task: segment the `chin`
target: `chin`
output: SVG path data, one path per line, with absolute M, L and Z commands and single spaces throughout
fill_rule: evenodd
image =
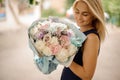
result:
M 77 23 L 78 26 L 84 26 L 84 24 L 82 23 Z
M 81 27 L 85 25 L 79 24 L 77 25 Z

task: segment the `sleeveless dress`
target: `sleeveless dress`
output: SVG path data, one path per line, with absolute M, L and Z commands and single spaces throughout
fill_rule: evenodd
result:
M 71 71 L 68 67 L 64 67 L 61 77 L 61 80 L 83 80 L 80 78 Z M 78 52 L 75 56 L 73 61 L 82 66 L 83 66 L 82 55 L 83 57 L 82 46 L 78 51 Z M 100 38 L 96 30 L 94 29 L 93 29 L 83 32 L 86 36 L 91 33 L 92 33 L 96 34 L 99 38 L 100 40 Z M 83 44 L 84 44 L 84 43 L 83 42 Z

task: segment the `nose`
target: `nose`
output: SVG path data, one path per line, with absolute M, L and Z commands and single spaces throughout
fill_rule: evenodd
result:
M 82 19 L 82 15 L 80 13 L 78 16 L 79 21 L 80 20 Z

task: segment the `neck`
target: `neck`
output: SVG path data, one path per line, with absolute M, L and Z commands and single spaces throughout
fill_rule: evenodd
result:
M 80 29 L 83 33 L 84 32 L 88 30 L 93 29 L 95 28 L 91 26 L 83 26 L 85 27 L 80 27 Z

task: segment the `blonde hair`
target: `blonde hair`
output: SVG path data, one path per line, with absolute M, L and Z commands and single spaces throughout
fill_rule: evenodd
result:
M 102 8 L 102 5 L 100 0 L 75 0 L 74 4 L 73 5 L 73 10 L 75 10 L 77 3 L 81 1 L 85 2 L 88 6 L 92 13 L 95 18 L 95 20 L 93 20 L 93 25 L 96 29 L 100 37 L 100 39 L 102 42 L 105 38 L 105 23 L 104 12 Z

